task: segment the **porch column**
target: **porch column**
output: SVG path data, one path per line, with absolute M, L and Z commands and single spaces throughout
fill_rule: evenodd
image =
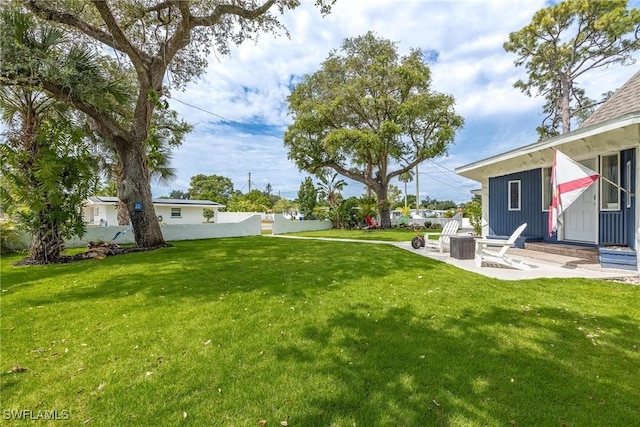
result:
M 635 248 L 637 259 L 637 269 L 640 276 L 640 203 L 638 200 L 638 195 L 640 192 L 640 148 L 636 148 L 635 151 L 636 152 L 635 167 L 636 168 L 635 175 L 636 179 L 634 191 L 635 197 L 634 196 L 635 210 Z
M 482 219 L 481 224 L 482 228 L 481 237 L 486 238 L 489 233 L 489 179 L 485 177 L 482 182 L 481 194 L 482 214 Z

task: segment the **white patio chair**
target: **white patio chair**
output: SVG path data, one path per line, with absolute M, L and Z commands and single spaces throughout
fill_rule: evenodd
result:
M 476 267 L 481 267 L 483 259 L 484 260 L 500 264 L 521 270 L 529 270 L 532 268 L 521 261 L 512 259 L 506 255 L 507 250 L 512 246 L 527 226 L 528 224 L 524 223 L 516 229 L 513 233 L 507 240 L 495 239 L 476 239 L 475 261 Z M 489 249 L 491 247 L 496 247 L 500 249 L 496 251 Z
M 459 223 L 457 220 L 453 220 L 446 223 L 440 233 L 424 233 L 425 244 L 425 248 L 430 249 L 438 249 L 440 253 L 442 253 L 445 245 L 450 245 L 450 237 L 456 235 L 459 227 Z M 428 239 L 428 235 L 435 235 L 439 235 L 438 240 L 432 240 Z

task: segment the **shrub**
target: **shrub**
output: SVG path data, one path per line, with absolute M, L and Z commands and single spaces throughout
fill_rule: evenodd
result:
M 206 223 L 209 223 L 211 219 L 215 216 L 215 213 L 213 209 L 209 208 L 204 208 L 203 211 L 203 216 L 206 220 Z
M 21 239 L 21 234 L 19 230 L 17 230 L 14 223 L 9 221 L 0 221 L 0 254 L 5 254 L 17 252 L 26 249 Z

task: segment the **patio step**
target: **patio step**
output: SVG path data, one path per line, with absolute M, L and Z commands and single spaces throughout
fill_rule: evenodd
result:
M 598 247 L 588 247 L 564 244 L 554 244 L 539 242 L 525 242 L 524 247 L 525 249 L 535 251 L 564 256 L 568 257 L 584 259 L 596 263 L 600 263 Z

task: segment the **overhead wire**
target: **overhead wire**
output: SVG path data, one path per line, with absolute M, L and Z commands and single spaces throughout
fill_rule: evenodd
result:
M 268 132 L 255 126 L 244 123 L 234 121 L 230 120 L 219 114 L 212 112 L 200 107 L 191 104 L 174 97 L 170 97 L 170 99 L 174 100 L 186 106 L 196 109 L 205 113 L 211 115 L 220 119 L 226 124 L 237 127 L 249 129 L 263 135 L 270 136 L 275 138 L 282 139 L 283 136 Z
M 266 131 L 257 127 L 244 123 L 232 121 L 221 115 L 181 100 L 172 96 L 169 98 L 186 106 L 200 111 L 220 119 L 226 124 L 237 127 L 251 130 L 259 134 L 270 136 L 275 138 L 282 139 L 282 135 L 277 135 Z M 448 173 L 452 173 L 457 178 L 461 178 L 456 172 L 437 163 L 430 159 L 427 159 L 428 162 Z M 450 184 L 450 183 L 436 178 L 432 174 L 431 178 L 444 185 L 455 189 L 460 190 L 460 188 Z M 419 172 L 419 175 L 430 175 L 433 173 L 427 172 Z M 459 181 L 458 184 L 468 184 L 467 182 Z

